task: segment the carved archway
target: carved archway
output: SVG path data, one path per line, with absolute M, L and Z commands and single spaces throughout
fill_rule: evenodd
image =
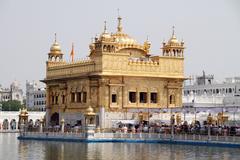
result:
M 56 112 L 52 114 L 50 122 L 52 125 L 59 125 L 59 113 Z

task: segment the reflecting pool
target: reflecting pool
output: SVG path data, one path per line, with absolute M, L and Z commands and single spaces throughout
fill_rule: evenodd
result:
M 179 160 L 183 159 L 190 160 L 194 159 L 203 160 L 209 159 L 228 160 L 240 160 L 240 148 L 232 148 L 210 147 L 183 145 L 157 144 L 127 143 L 81 143 L 65 142 L 61 142 L 33 141 L 20 141 L 16 139 L 18 134 L 12 133 L 0 133 L 0 160 L 18 160 L 16 159 L 25 160 L 82 160 L 86 159 L 93 160 L 135 160 L 133 159 L 142 160 Z

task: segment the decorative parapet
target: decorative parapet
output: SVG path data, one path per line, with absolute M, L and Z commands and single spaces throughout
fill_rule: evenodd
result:
M 63 77 L 69 77 L 74 76 L 78 74 L 82 74 L 90 72 L 94 72 L 96 68 L 95 67 L 95 62 L 88 58 L 86 59 L 79 60 L 72 62 L 67 62 L 59 64 L 52 64 L 48 66 L 47 71 L 47 79 Z
M 126 55 L 117 56 L 113 54 L 104 54 L 105 56 L 99 64 L 94 61 L 90 59 L 86 59 L 73 62 L 65 62 L 64 64 L 52 65 L 48 67 L 47 72 L 47 79 L 58 78 L 64 78 L 77 76 L 87 74 L 93 74 L 97 73 L 103 75 L 119 75 L 134 76 L 157 77 L 180 78 L 184 78 L 183 58 L 171 57 L 159 57 L 154 59 L 148 58 L 150 59 L 128 59 L 128 56 Z
M 159 65 L 159 62 L 150 60 L 146 61 L 147 60 L 142 60 L 138 59 L 134 60 L 135 59 L 130 59 L 128 63 L 130 65 L 151 65 L 155 66 Z
M 138 75 L 148 76 L 161 77 L 184 77 L 183 68 L 183 61 L 182 61 L 179 59 L 169 59 L 161 60 L 161 58 L 160 57 L 159 61 L 129 61 L 127 69 L 127 71 L 133 74 Z
M 119 47 L 116 49 L 120 50 L 126 48 L 135 48 L 139 49 L 144 50 L 144 46 L 139 44 L 118 44 L 117 46 Z
M 48 68 L 56 68 L 60 67 L 60 68 L 64 67 L 64 68 L 69 66 L 70 68 L 70 66 L 81 65 L 86 65 L 90 63 L 94 63 L 91 59 L 87 57 L 87 58 L 77 60 L 73 62 L 69 61 L 69 62 L 62 61 L 64 62 L 50 62 L 48 66 Z

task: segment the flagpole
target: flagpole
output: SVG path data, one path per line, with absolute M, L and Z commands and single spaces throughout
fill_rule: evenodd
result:
M 74 60 L 74 44 L 72 42 L 72 49 L 70 54 L 71 58 L 72 63 Z

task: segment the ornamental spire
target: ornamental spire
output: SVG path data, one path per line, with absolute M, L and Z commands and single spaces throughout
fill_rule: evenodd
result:
M 104 33 L 107 33 L 107 29 L 106 24 L 108 22 L 104 21 Z
M 121 21 L 122 19 L 119 14 L 119 8 L 118 10 L 118 25 L 117 30 L 118 32 L 122 32 L 122 26 Z
M 175 26 L 172 26 L 172 37 L 176 36 L 175 35 Z
M 57 34 L 55 32 L 54 37 L 55 35 L 54 41 L 56 44 L 57 40 Z

